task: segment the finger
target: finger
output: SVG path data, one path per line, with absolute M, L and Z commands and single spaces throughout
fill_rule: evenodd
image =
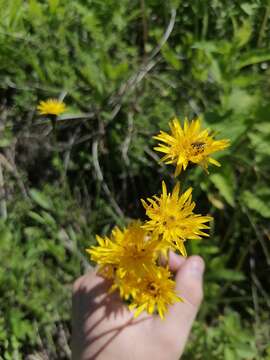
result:
M 204 262 L 202 258 L 198 256 L 190 256 L 185 262 L 178 271 L 176 275 L 176 291 L 179 296 L 183 299 L 183 302 L 180 302 L 173 305 L 169 311 L 167 317 L 168 321 L 172 321 L 176 322 L 176 326 L 180 322 L 185 324 L 188 330 L 191 325 L 195 317 L 202 299 L 203 295 L 203 284 Z
M 167 313 L 164 321 L 159 320 L 159 330 L 163 333 L 169 333 L 173 342 L 180 348 L 184 346 L 190 331 L 191 327 L 196 315 L 203 296 L 203 282 L 204 262 L 202 258 L 198 256 L 191 256 L 185 260 L 177 272 L 176 277 L 176 293 L 183 298 L 183 302 L 179 302 L 170 307 Z
M 185 263 L 186 259 L 185 257 L 178 255 L 175 252 L 171 251 L 169 253 L 169 258 L 168 263 L 169 267 L 172 272 L 177 272 L 184 263 Z
M 169 265 L 169 269 L 173 272 L 177 272 L 181 265 L 185 262 L 186 258 L 177 254 L 171 250 L 170 250 L 167 256 L 161 255 L 159 261 L 159 265 L 164 266 L 165 266 Z
M 176 292 L 184 299 L 184 303 L 191 303 L 195 308 L 199 306 L 202 300 L 203 296 L 203 277 L 205 266 L 203 259 L 199 256 L 192 256 L 187 259 L 185 263 L 179 270 L 176 275 Z

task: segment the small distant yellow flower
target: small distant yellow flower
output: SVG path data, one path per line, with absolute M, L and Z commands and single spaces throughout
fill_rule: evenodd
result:
M 151 268 L 157 256 L 157 240 L 150 236 L 141 226 L 142 225 L 140 221 L 135 221 L 126 228 L 121 230 L 117 227 L 113 230 L 110 238 L 108 237 L 103 238 L 96 236 L 98 245 L 85 250 L 91 255 L 91 259 L 97 263 L 100 267 L 100 273 L 113 274 L 112 268 L 114 268 L 120 278 L 125 276 L 126 273 L 133 272 L 139 275 L 143 268 Z
M 135 318 L 144 310 L 151 314 L 157 311 L 162 320 L 163 319 L 169 305 L 172 305 L 177 302 L 184 301 L 175 293 L 175 281 L 171 279 L 171 273 L 165 268 L 160 267 L 156 267 L 155 271 L 146 271 L 142 278 L 138 279 L 136 287 L 137 290 L 135 294 L 134 298 L 129 306 L 130 310 L 136 309 L 134 316 Z
M 37 109 L 41 115 L 53 115 L 57 116 L 66 111 L 66 106 L 63 102 L 56 99 L 49 99 L 45 101 L 40 101 L 39 106 L 38 104 Z
M 189 162 L 201 165 L 207 172 L 208 164 L 209 163 L 220 166 L 219 162 L 209 156 L 210 154 L 226 148 L 229 146 L 229 140 L 225 139 L 219 140 L 214 140 L 208 129 L 202 130 L 201 127 L 201 121 L 199 118 L 190 122 L 186 118 L 183 129 L 179 121 L 176 117 L 169 125 L 171 130 L 170 134 L 162 131 L 156 136 L 153 137 L 160 142 L 154 150 L 165 154 L 160 160 L 167 164 L 173 164 L 176 166 L 175 175 L 178 176 L 182 170 L 186 170 Z
M 162 238 L 160 246 L 161 251 L 165 252 L 170 248 L 179 250 L 183 257 L 187 255 L 185 250 L 184 241 L 188 239 L 199 239 L 203 236 L 210 236 L 202 230 L 209 229 L 209 226 L 204 224 L 213 219 L 209 216 L 203 216 L 193 213 L 196 204 L 192 200 L 192 188 L 190 188 L 180 195 L 180 186 L 179 181 L 174 188 L 172 194 L 168 193 L 164 180 L 162 183 L 162 193 L 160 197 L 156 196 L 147 199 L 148 203 L 142 199 L 142 204 L 146 210 L 146 214 L 150 219 L 142 226 L 145 230 L 154 232 L 153 234 Z

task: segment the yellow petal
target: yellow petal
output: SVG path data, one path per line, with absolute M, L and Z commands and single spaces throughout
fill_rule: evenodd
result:
M 212 158 L 209 158 L 209 163 L 210 163 L 219 167 L 222 165 L 216 160 Z
M 166 198 L 167 196 L 167 190 L 166 185 L 164 181 L 162 181 L 162 192 L 163 198 Z

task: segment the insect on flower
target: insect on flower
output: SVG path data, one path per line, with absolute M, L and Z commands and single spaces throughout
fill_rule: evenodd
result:
M 170 134 L 162 131 L 158 135 L 153 137 L 160 143 L 153 149 L 164 154 L 166 154 L 160 159 L 166 164 L 171 164 L 176 165 L 175 176 L 178 176 L 182 170 L 186 170 L 189 163 L 198 164 L 204 168 L 207 172 L 209 162 L 210 163 L 220 167 L 220 163 L 211 157 L 210 156 L 211 154 L 229 147 L 229 140 L 225 139 L 220 140 L 216 140 L 213 138 L 214 134 L 210 130 L 206 129 L 205 130 L 201 129 L 201 120 L 199 118 L 190 122 L 185 118 L 183 129 L 177 117 L 169 124 L 171 132 Z

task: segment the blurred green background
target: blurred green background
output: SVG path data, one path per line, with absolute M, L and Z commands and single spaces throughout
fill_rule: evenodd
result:
M 84 249 L 95 241 L 95 233 L 103 235 L 109 232 L 115 224 L 122 225 L 130 218 L 144 217 L 139 198 L 159 192 L 162 178 L 173 185 L 173 169 L 158 164 L 159 156 L 153 152 L 153 137 L 160 129 L 167 130 L 169 120 L 176 114 L 181 118 L 202 115 L 206 126 L 219 132 L 218 138 L 230 138 L 232 146 L 217 156 L 222 168 L 211 167 L 209 177 L 199 168 L 190 169 L 184 186 L 193 185 L 198 212 L 214 215 L 210 238 L 189 243 L 189 253 L 202 255 L 206 262 L 205 300 L 183 359 L 227 360 L 242 359 L 270 359 L 270 269 L 270 160 L 270 2 L 266 0 L 199 0 L 189 1 L 133 0 L 0 0 L 0 257 L 0 360 L 70 359 L 71 286 L 74 279 L 87 270 L 89 263 Z M 61 97 L 68 106 L 68 112 L 58 120 L 57 137 L 53 136 L 49 121 L 41 118 L 36 111 L 37 102 L 51 97 Z

